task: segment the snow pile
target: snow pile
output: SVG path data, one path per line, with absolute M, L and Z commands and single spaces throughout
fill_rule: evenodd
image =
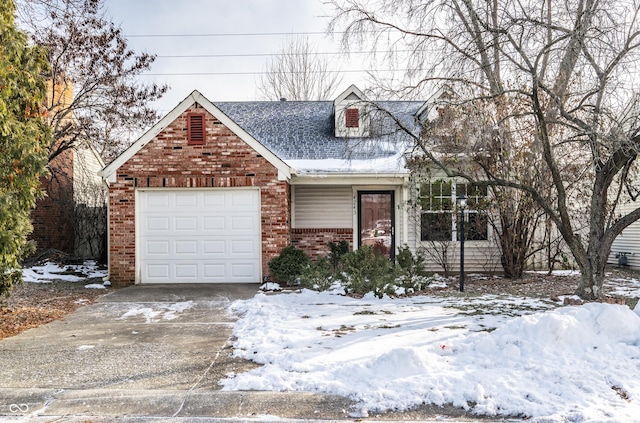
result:
M 106 277 L 106 270 L 101 270 L 96 262 L 89 260 L 80 265 L 66 265 L 62 266 L 52 262 L 48 262 L 42 265 L 33 266 L 22 270 L 24 282 L 41 283 L 49 283 L 53 280 L 62 280 L 70 282 L 77 282 L 84 281 L 89 278 Z
M 262 284 L 259 289 L 262 291 L 280 291 L 282 290 L 281 286 L 277 283 L 272 282 L 268 282 L 263 284 Z
M 448 299 L 429 297 L 378 300 L 367 296 L 362 300 L 304 290 L 301 294 L 259 295 L 250 300 L 233 302 L 230 310 L 241 316 L 235 327 L 235 355 L 264 364 L 261 368 L 229 377 L 224 383 L 226 390 L 310 391 L 347 396 L 357 401 L 359 409 L 353 415 L 366 416 L 369 411 L 406 410 L 424 403 L 451 404 L 480 414 L 530 417 L 535 421 L 555 422 L 574 421 L 640 421 L 640 317 L 626 306 L 599 304 L 560 308 L 537 300 L 518 299 L 521 316 L 496 313 L 517 300 L 491 297 Z

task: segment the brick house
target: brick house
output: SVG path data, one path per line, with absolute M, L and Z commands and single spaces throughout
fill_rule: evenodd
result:
M 259 282 L 268 276 L 268 262 L 286 246 L 295 245 L 313 256 L 327 254 L 327 242 L 345 240 L 354 248 L 372 244 L 391 257 L 400 245 L 420 248 L 420 224 L 416 222 L 414 210 L 406 206 L 416 194 L 405 160 L 414 143 L 411 134 L 418 135 L 421 128 L 417 118 L 425 102 L 406 101 L 370 102 L 357 87 L 351 86 L 333 101 L 211 102 L 196 90 L 99 173 L 109 184 L 109 278 L 114 285 L 156 283 Z

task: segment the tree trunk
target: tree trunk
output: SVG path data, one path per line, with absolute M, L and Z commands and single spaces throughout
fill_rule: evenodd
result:
M 499 207 L 500 213 L 500 227 L 496 229 L 498 234 L 501 250 L 501 263 L 504 271 L 505 277 L 512 279 L 518 279 L 522 277 L 530 250 L 530 235 L 534 229 L 535 223 L 535 218 L 533 212 L 533 205 L 527 197 L 523 196 L 516 200 L 506 202 Z
M 589 268 L 584 270 L 582 270 L 580 284 L 576 293 L 581 298 L 585 300 L 594 300 L 602 298 L 603 294 L 603 289 L 606 261 L 602 262 L 598 260 L 596 263 L 590 263 Z

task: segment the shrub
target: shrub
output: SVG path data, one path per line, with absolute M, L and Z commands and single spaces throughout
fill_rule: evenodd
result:
M 289 245 L 283 249 L 278 257 L 273 258 L 268 264 L 271 275 L 275 281 L 290 284 L 294 284 L 298 278 L 309 265 L 310 259 L 302 250 Z
M 318 291 L 326 291 L 332 286 L 336 279 L 330 263 L 330 259 L 323 257 L 314 262 L 310 262 L 308 266 L 304 269 L 300 275 L 300 282 L 302 287 Z
M 429 285 L 432 280 L 425 270 L 426 257 L 423 251 L 419 250 L 414 255 L 407 245 L 398 248 L 398 252 L 396 256 L 396 261 L 397 281 L 403 288 L 414 291 L 418 291 Z
M 338 271 L 341 261 L 342 257 L 349 252 L 349 244 L 346 240 L 342 240 L 337 243 L 331 242 L 327 243 L 330 251 L 328 259 L 334 271 Z
M 425 267 L 425 263 L 426 259 L 423 251 L 419 250 L 414 255 L 408 246 L 406 245 L 398 248 L 398 252 L 396 256 L 396 262 L 402 276 L 406 277 L 407 279 L 411 279 L 417 276 L 426 276 Z
M 357 250 L 349 252 L 342 257 L 343 272 L 345 277 L 345 289 L 349 292 L 355 294 L 363 295 L 369 292 L 373 292 L 377 297 L 381 298 L 384 294 L 389 292 L 394 280 L 393 273 L 393 267 L 388 258 L 377 250 L 370 246 L 362 246 Z

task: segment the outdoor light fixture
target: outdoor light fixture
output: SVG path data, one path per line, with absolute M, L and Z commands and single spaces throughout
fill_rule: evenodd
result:
M 464 292 L 464 242 L 465 238 L 464 223 L 464 210 L 467 205 L 467 199 L 464 195 L 460 195 L 457 199 L 457 204 L 460 211 L 460 231 L 459 235 L 460 239 L 460 279 L 459 288 L 460 292 Z

